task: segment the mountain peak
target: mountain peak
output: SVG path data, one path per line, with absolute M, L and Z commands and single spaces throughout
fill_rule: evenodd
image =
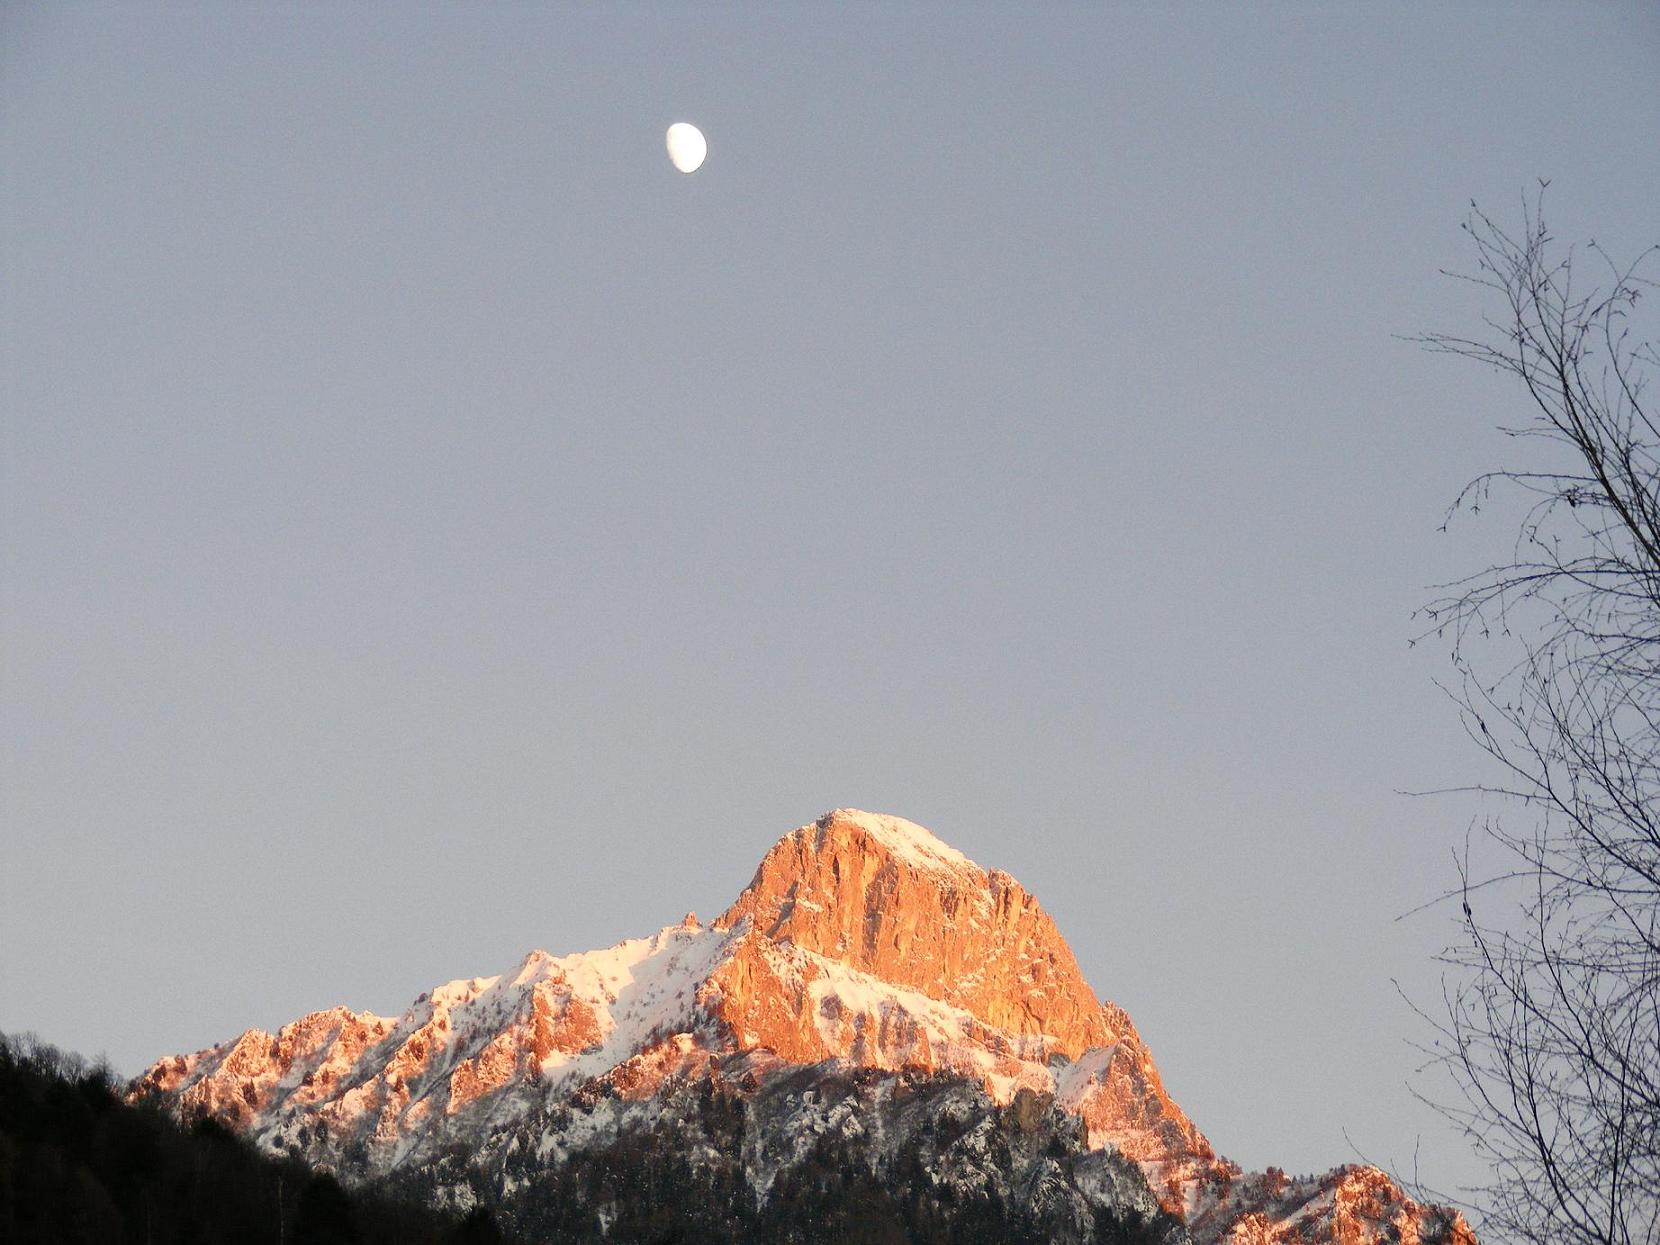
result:
M 766 855 L 749 886 L 715 923 L 715 929 L 733 929 L 747 916 L 755 933 L 957 1008 L 1002 1031 L 1038 1041 L 1070 1058 L 1117 1035 L 1052 920 L 1018 882 L 1000 870 L 986 871 L 915 823 L 890 816 L 840 808 L 782 837 Z
M 947 844 L 923 826 L 894 815 L 873 813 L 855 809 L 839 808 L 824 814 L 810 825 L 822 837 L 838 829 L 857 831 L 869 836 L 895 855 L 918 867 L 978 870 L 978 866 L 964 854 Z M 802 827 L 798 834 L 810 828 Z

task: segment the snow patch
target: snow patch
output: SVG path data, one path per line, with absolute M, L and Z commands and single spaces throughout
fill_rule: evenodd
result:
M 895 854 L 922 868 L 979 869 L 978 865 L 963 854 L 945 843 L 924 827 L 899 817 L 853 809 L 836 809 L 827 818 L 854 824 Z

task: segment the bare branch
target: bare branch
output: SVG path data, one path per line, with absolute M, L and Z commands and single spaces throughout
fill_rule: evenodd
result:
M 1435 636 L 1448 643 L 1457 678 L 1447 687 L 1472 742 L 1493 764 L 1495 777 L 1462 786 L 1492 802 L 1478 837 L 1455 862 L 1459 883 L 1430 904 L 1460 903 L 1459 935 L 1440 957 L 1447 970 L 1439 1015 L 1414 1007 L 1430 1026 L 1429 1066 L 1450 1075 L 1451 1094 L 1429 1096 L 1491 1166 L 1493 1179 L 1459 1203 L 1476 1213 L 1487 1239 L 1605 1245 L 1660 1243 L 1660 429 L 1643 401 L 1647 368 L 1657 363 L 1653 340 L 1633 330 L 1652 249 L 1622 268 L 1592 243 L 1603 283 L 1587 289 L 1576 282 L 1574 253 L 1557 249 L 1543 221 L 1541 187 L 1514 236 L 1475 207 L 1466 226 L 1476 250 L 1476 270 L 1462 278 L 1491 293 L 1504 309 L 1483 337 L 1433 333 L 1416 339 L 1429 350 L 1467 358 L 1514 378 L 1530 400 L 1527 419 L 1500 432 L 1518 443 L 1542 444 L 1543 460 L 1479 475 L 1457 496 L 1442 526 L 1501 504 L 1507 494 L 1522 502 L 1509 558 L 1445 585 L 1419 613 L 1416 642 Z

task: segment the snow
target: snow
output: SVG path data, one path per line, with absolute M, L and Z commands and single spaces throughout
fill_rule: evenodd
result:
M 987 1045 L 988 1026 L 968 1011 L 853 968 L 842 962 L 790 945 L 786 952 L 807 970 L 814 1023 L 827 1048 L 849 1052 L 862 1037 L 867 1039 L 860 1062 L 894 1069 L 909 1064 L 917 1053 L 916 1040 L 884 1049 L 878 1040 L 885 1031 L 890 1037 L 903 1032 L 903 1022 L 914 1024 L 933 1063 L 978 1078 L 995 1100 L 1007 1103 L 1022 1086 L 1048 1092 L 1054 1084 L 1046 1059 L 1049 1040 L 1041 1036 L 998 1035 L 1007 1042 L 1006 1050 Z
M 748 928 L 724 931 L 670 925 L 650 939 L 629 940 L 612 948 L 549 960 L 563 971 L 575 994 L 594 1007 L 601 1020 L 602 1042 L 571 1057 L 554 1051 L 541 1066 L 562 1081 L 598 1076 L 648 1046 L 655 1035 L 667 1035 L 696 1024 L 696 989 L 726 954 L 730 943 Z
M 838 809 L 829 814 L 829 818 L 854 824 L 895 854 L 920 867 L 930 869 L 948 868 L 952 870 L 979 869 L 978 865 L 963 854 L 945 843 L 924 827 L 896 816 L 872 813 L 854 809 Z
M 1105 1079 L 1106 1074 L 1119 1048 L 1117 1043 L 1108 1046 L 1094 1047 L 1086 1050 L 1075 1060 L 1059 1071 L 1055 1078 L 1055 1090 L 1058 1103 L 1065 1109 L 1076 1112 L 1081 1109 L 1092 1087 Z
M 463 1062 L 474 1057 L 516 1019 L 524 1016 L 538 987 L 554 987 L 592 1010 L 600 1041 L 576 1053 L 552 1050 L 539 1066 L 550 1082 L 570 1084 L 605 1073 L 660 1037 L 695 1024 L 696 988 L 724 955 L 734 933 L 679 925 L 666 927 L 652 937 L 627 940 L 608 948 L 558 957 L 539 950 L 528 954 L 514 974 L 454 981 L 431 991 L 429 1004 L 416 1004 L 402 1019 L 397 1036 L 401 1041 L 428 1022 L 454 1035 L 420 1073 L 423 1086 L 438 1084 Z

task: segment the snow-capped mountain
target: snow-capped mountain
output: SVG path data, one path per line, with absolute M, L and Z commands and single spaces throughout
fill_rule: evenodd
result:
M 1246 1172 L 1218 1155 L 1169 1094 L 1127 1014 L 1095 996 L 1048 914 L 1008 873 L 983 869 L 917 825 L 892 817 L 840 809 L 781 838 L 731 907 L 706 927 L 693 918 L 608 949 L 559 957 L 535 950 L 507 974 L 452 982 L 427 992 L 395 1019 L 336 1008 L 199 1052 L 161 1060 L 135 1081 L 135 1094 L 166 1096 L 183 1114 L 213 1116 L 275 1152 L 292 1153 L 356 1179 L 400 1179 L 418 1171 L 455 1198 L 491 1197 L 508 1207 L 594 1152 L 646 1131 L 694 1164 L 730 1162 L 759 1203 L 831 1139 L 878 1175 L 895 1179 L 901 1151 L 914 1180 L 981 1183 L 1054 1239 L 1105 1239 L 1090 1225 L 1129 1218 L 1164 1226 L 1146 1238 L 1259 1245 L 1275 1242 L 1475 1242 L 1456 1213 L 1417 1204 L 1376 1168 L 1345 1167 L 1313 1180 Z M 739 1112 L 711 1125 L 711 1094 Z

